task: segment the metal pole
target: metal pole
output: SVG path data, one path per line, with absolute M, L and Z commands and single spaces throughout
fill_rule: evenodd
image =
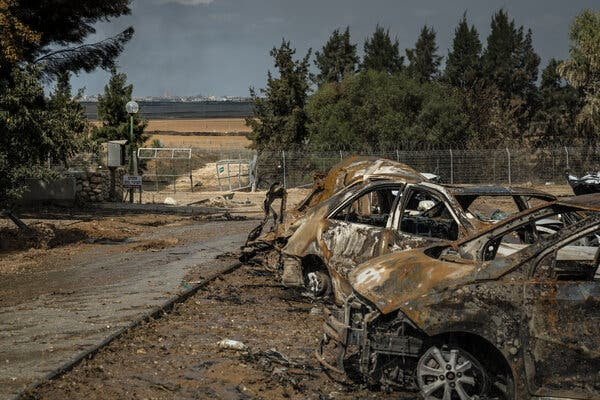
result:
M 506 150 L 506 151 L 508 159 L 508 180 L 510 186 L 512 184 L 511 167 L 511 156 L 510 151 L 507 147 Z
M 566 155 L 566 169 L 568 170 L 570 169 L 569 162 L 569 154 L 567 146 L 564 146 L 564 148 Z
M 130 114 L 130 156 L 129 171 L 130 175 L 134 175 L 134 144 L 133 123 L 133 114 Z M 130 203 L 134 203 L 134 188 L 130 186 L 130 191 L 129 195 L 130 199 Z
M 400 158 L 399 151 L 400 150 L 396 149 L 396 154 L 397 162 L 400 162 Z
M 283 163 L 282 167 L 283 171 L 283 185 L 284 189 L 287 188 L 286 175 L 286 160 L 285 151 L 282 151 L 282 159 Z
M 228 179 L 229 191 L 233 190 L 232 189 L 231 178 L 230 166 L 230 162 L 228 159 L 227 164 L 227 171 Z
M 340 160 L 343 160 L 343 153 L 341 149 L 340 152 Z
M 452 149 L 449 150 L 450 154 L 450 183 L 452 184 L 454 183 L 454 179 L 453 162 L 453 154 Z
M 222 191 L 221 178 L 219 168 L 219 162 L 218 162 L 214 165 L 216 165 L 217 178 L 219 187 L 219 190 Z

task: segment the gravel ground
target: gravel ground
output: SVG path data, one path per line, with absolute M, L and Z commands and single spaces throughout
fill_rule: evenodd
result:
M 276 284 L 276 279 L 270 271 L 244 266 L 236 271 L 222 277 L 174 309 L 172 313 L 138 327 L 103 349 L 91 360 L 85 361 L 69 373 L 29 394 L 31 399 L 169 399 L 381 399 L 414 398 L 415 394 L 388 394 L 365 388 L 356 383 L 343 383 L 326 373 L 312 356 L 321 335 L 323 316 L 314 312 L 322 309 L 323 304 L 312 304 Z M 248 347 L 242 351 L 221 349 L 217 343 L 224 339 L 239 340 Z
M 210 221 L 205 218 L 155 215 L 128 215 L 124 216 L 98 216 L 86 219 L 52 220 L 38 220 L 41 235 L 64 237 L 63 231 L 72 233 L 72 240 L 53 245 L 44 240 L 40 241 L 32 240 L 30 249 L 0 253 L 0 399 L 6 398 L 72 359 L 78 354 L 94 346 L 119 329 L 185 290 L 191 284 L 230 265 L 234 260 L 222 255 L 239 249 L 249 229 L 256 225 L 256 221 Z

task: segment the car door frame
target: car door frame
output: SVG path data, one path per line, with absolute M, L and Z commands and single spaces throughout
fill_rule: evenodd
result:
M 458 227 L 458 232 L 459 239 L 461 230 L 466 229 L 463 224 L 447 195 L 443 190 L 440 190 L 432 185 L 416 184 L 409 183 L 405 186 L 399 199 L 397 199 L 397 203 L 392 215 L 390 227 L 392 229 L 400 234 L 418 238 L 422 238 L 432 242 L 441 242 L 449 240 L 447 239 L 417 235 L 409 232 L 405 232 L 400 229 L 401 225 L 401 220 L 404 215 L 404 211 L 411 193 L 414 190 L 426 191 L 434 194 L 441 199 L 450 212 Z
M 387 181 L 377 182 L 378 181 L 370 183 L 353 195 L 342 202 L 326 215 L 325 219 L 329 221 L 329 223 L 344 223 L 366 227 L 370 229 L 378 229 L 380 238 L 385 234 L 385 232 L 390 230 L 391 223 L 394 213 L 394 211 L 403 192 L 406 186 L 406 182 L 393 182 Z M 390 213 L 387 219 L 385 226 L 381 227 L 358 222 L 350 222 L 334 219 L 334 215 L 350 205 L 363 196 L 371 192 L 387 188 L 399 191 L 392 203 Z M 321 231 L 321 235 L 324 235 L 330 225 Z M 334 249 L 328 249 L 333 253 Z
M 534 357 L 532 355 L 532 342 L 535 338 L 530 330 L 530 322 L 527 317 L 535 312 L 535 307 L 528 304 L 528 296 L 530 292 L 527 286 L 546 284 L 548 288 L 558 290 L 559 286 L 559 282 L 568 282 L 564 285 L 570 284 L 574 286 L 580 285 L 586 282 L 592 282 L 600 291 L 600 284 L 597 280 L 589 281 L 561 281 L 556 279 L 546 278 L 538 282 L 539 277 L 534 276 L 540 264 L 548 255 L 556 252 L 563 247 L 567 246 L 572 242 L 590 233 L 600 231 L 600 222 L 597 222 L 580 231 L 562 238 L 556 242 L 540 251 L 531 261 L 528 266 L 526 271 L 526 277 L 523 288 L 523 315 L 524 319 L 523 328 L 523 342 L 525 350 L 523 354 L 528 391 L 535 396 L 547 396 L 559 398 L 569 398 L 587 400 L 596 398 L 594 394 L 587 395 L 584 393 L 574 391 L 574 388 L 559 390 L 546 387 L 535 387 L 536 375 L 536 366 Z M 600 247 L 596 255 L 596 262 L 600 251 Z M 533 295 L 537 294 L 533 288 Z M 531 311 L 526 308 L 531 306 Z M 560 341 L 555 345 L 560 346 Z

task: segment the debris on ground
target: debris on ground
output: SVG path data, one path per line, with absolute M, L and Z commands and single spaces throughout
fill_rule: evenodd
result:
M 226 194 L 220 195 L 210 198 L 200 200 L 189 204 L 190 205 L 199 205 L 207 207 L 222 208 L 248 207 L 253 205 L 249 198 L 244 201 L 233 200 L 234 193 L 228 193 Z
M 166 205 L 178 205 L 177 200 L 171 197 L 166 197 L 163 202 Z
M 229 339 L 224 339 L 220 341 L 219 341 L 217 345 L 222 349 L 226 349 L 242 351 L 247 349 L 247 347 L 243 342 Z
M 272 282 L 273 276 L 253 272 L 255 268 L 245 266 L 214 281 L 164 317 L 141 325 L 101 350 L 93 359 L 87 360 L 62 377 L 43 385 L 31 393 L 32 398 L 55 400 L 70 398 L 84 398 L 91 400 L 110 398 L 181 398 L 258 399 L 280 400 L 289 399 L 329 399 L 332 392 L 338 400 L 370 400 L 413 399 L 412 394 L 390 394 L 375 390 L 368 390 L 360 384 L 336 382 L 322 369 L 313 355 L 322 333 L 323 317 L 306 318 L 312 306 L 290 298 L 288 291 Z M 235 339 L 248 347 L 245 351 L 225 350 L 216 345 L 225 338 Z M 290 307 L 299 311 L 290 313 Z M 232 296 L 237 297 L 236 301 L 231 301 Z

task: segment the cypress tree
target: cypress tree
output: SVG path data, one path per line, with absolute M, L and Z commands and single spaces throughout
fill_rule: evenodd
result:
M 357 46 L 351 43 L 349 27 L 348 26 L 344 32 L 340 34 L 339 29 L 334 30 L 327 42 L 323 47 L 322 50 L 315 53 L 315 64 L 318 68 L 320 72 L 313 79 L 316 84 L 320 86 L 324 83 L 333 82 L 339 82 L 343 79 L 344 75 L 354 73 L 359 60 L 356 50 Z
M 504 10 L 500 10 L 492 19 L 490 35 L 487 40 L 487 47 L 482 57 L 482 64 L 484 76 L 487 81 L 494 84 L 503 94 L 506 99 L 518 97 L 530 104 L 533 100 L 535 95 L 540 59 L 533 49 L 531 29 L 524 34 L 523 26 L 517 28 L 514 21 L 509 19 L 508 15 Z
M 506 97 L 510 98 L 513 93 L 513 83 L 514 75 L 517 65 L 516 53 L 518 48 L 522 41 L 522 29 L 517 29 L 514 20 L 509 21 L 508 15 L 504 10 L 500 10 L 492 17 L 491 26 L 491 32 L 487 39 L 487 46 L 482 57 L 482 70 L 485 79 L 489 82 L 494 84 Z
M 401 71 L 403 67 L 404 58 L 400 55 L 399 44 L 397 38 L 393 43 L 389 34 L 389 30 L 384 30 L 382 26 L 377 25 L 375 31 L 371 37 L 365 41 L 364 48 L 364 55 L 361 69 L 368 70 L 384 71 L 392 74 Z
M 414 49 L 407 49 L 406 52 L 409 62 L 408 71 L 411 76 L 421 82 L 431 81 L 439 75 L 439 67 L 442 57 L 436 54 L 438 48 L 436 44 L 436 32 L 431 28 L 424 26 L 416 43 Z
M 464 89 L 472 87 L 479 75 L 480 61 L 482 46 L 478 33 L 473 25 L 469 28 L 465 13 L 462 19 L 456 28 L 452 46 L 449 52 L 444 73 L 445 80 L 453 85 Z

